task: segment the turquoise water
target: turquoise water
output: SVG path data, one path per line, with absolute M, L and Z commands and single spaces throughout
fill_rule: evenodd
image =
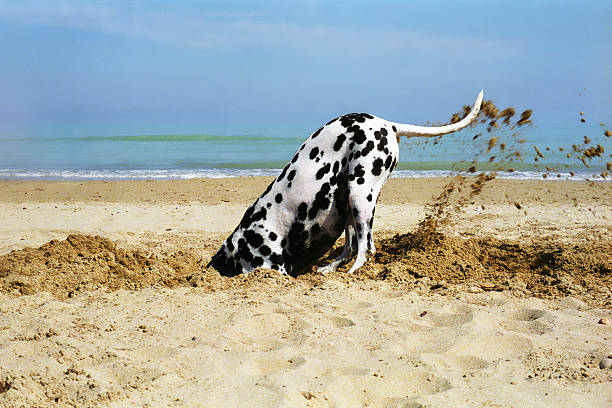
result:
M 66 136 L 60 132 L 49 132 L 43 136 L 0 134 L 0 179 L 127 179 L 217 177 L 258 175 L 275 175 L 282 169 L 307 136 L 257 135 L 172 134 L 98 135 L 72 133 Z M 455 171 L 468 168 L 473 160 L 478 161 L 477 170 L 515 169 L 513 173 L 501 173 L 501 177 L 524 178 L 542 178 L 541 169 L 548 167 L 556 169 L 550 174 L 555 178 L 559 175 L 575 179 L 597 178 L 610 160 L 611 140 L 603 135 L 603 128 L 597 125 L 577 127 L 533 127 L 522 129 L 520 135 L 498 132 L 499 142 L 508 145 L 503 153 L 497 146 L 487 153 L 487 140 L 492 136 L 485 132 L 475 140 L 471 139 L 483 129 L 472 129 L 445 136 L 435 143 L 433 139 L 403 139 L 400 143 L 400 161 L 394 177 L 421 177 L 451 174 Z M 600 144 L 607 150 L 603 158 L 595 158 L 588 168 L 574 158 L 568 159 L 564 156 L 574 144 L 584 143 L 582 134 L 588 134 L 592 144 Z M 510 151 L 520 151 L 523 159 L 509 164 L 503 157 Z M 545 157 L 534 163 L 535 150 L 537 145 Z M 496 156 L 492 164 L 487 161 L 492 156 Z M 518 139 L 524 139 L 524 143 L 518 143 Z M 570 177 L 570 171 L 577 174 Z

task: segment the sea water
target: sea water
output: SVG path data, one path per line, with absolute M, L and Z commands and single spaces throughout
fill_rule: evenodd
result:
M 314 129 L 306 130 L 297 126 L 268 132 L 243 130 L 240 134 L 216 134 L 207 132 L 167 134 L 125 134 L 92 130 L 82 131 L 48 130 L 44 132 L 23 134 L 3 130 L 0 136 L 0 179 L 98 180 L 131 179 L 179 179 L 248 176 L 276 176 Z M 602 180 L 601 174 L 610 160 L 611 138 L 604 137 L 604 129 L 598 125 L 580 126 L 528 126 L 501 134 L 498 144 L 505 140 L 509 145 L 504 153 L 497 146 L 487 153 L 487 140 L 492 136 L 482 129 L 468 129 L 436 139 L 413 138 L 400 140 L 400 162 L 392 177 L 425 177 L 448 176 L 469 168 L 473 160 L 477 161 L 476 169 L 490 171 L 513 168 L 513 172 L 497 171 L 498 177 L 524 179 L 542 179 L 547 167 L 555 169 L 547 175 L 546 179 Z M 566 154 L 572 151 L 572 144 L 582 144 L 584 135 L 592 139 L 591 144 L 601 144 L 605 149 L 604 157 L 594 159 L 587 167 L 575 158 L 567 159 Z M 522 159 L 509 163 L 504 157 L 507 151 L 520 151 Z M 534 146 L 538 146 L 544 157 L 534 161 L 535 151 Z M 490 163 L 490 156 L 498 156 Z M 511 132 L 520 134 L 511 137 Z M 478 133 L 480 137 L 472 139 Z

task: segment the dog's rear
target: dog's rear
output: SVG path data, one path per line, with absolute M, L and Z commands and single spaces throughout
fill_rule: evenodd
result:
M 352 273 L 364 264 L 368 255 L 375 252 L 372 231 L 375 207 L 381 189 L 399 160 L 398 136 L 436 136 L 454 132 L 468 126 L 478 113 L 483 96 L 481 91 L 470 113 L 458 123 L 439 127 L 424 127 L 390 122 L 367 114 L 348 114 L 331 121 L 311 135 L 302 145 L 290 162 L 256 202 L 247 209 L 240 223 L 208 264 L 225 276 L 248 272 L 258 267 L 272 268 L 284 273 L 296 273 L 309 266 L 334 245 L 338 237 L 344 232 L 346 240 L 344 251 L 340 257 L 319 271 L 328 272 L 351 260 L 356 250 L 357 258 L 348 273 Z

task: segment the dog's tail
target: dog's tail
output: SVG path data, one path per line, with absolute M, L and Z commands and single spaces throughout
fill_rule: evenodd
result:
M 469 114 L 465 118 L 458 122 L 450 125 L 435 127 L 429 127 L 406 124 L 402 124 L 394 123 L 397 130 L 396 133 L 397 136 L 415 137 L 425 137 L 438 136 L 458 131 L 466 127 L 474 120 L 480 109 L 483 97 L 483 90 L 481 90 Z

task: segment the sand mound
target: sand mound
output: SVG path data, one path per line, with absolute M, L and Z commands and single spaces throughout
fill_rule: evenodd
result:
M 355 276 L 345 274 L 347 266 L 333 274 L 333 278 L 353 282 L 368 280 L 384 280 L 411 289 L 442 290 L 452 286 L 477 287 L 486 290 L 508 290 L 517 296 L 545 296 L 570 295 L 598 305 L 611 306 L 612 256 L 609 250 L 612 242 L 604 241 L 585 244 L 565 244 L 551 238 L 532 242 L 521 242 L 491 238 L 476 238 L 466 239 L 438 234 L 424 243 L 416 233 L 377 239 L 377 252 Z M 119 248 L 107 238 L 74 234 L 61 241 L 53 240 L 36 249 L 26 248 L 0 257 L 0 292 L 26 295 L 46 291 L 60 298 L 70 297 L 79 291 L 101 289 L 139 289 L 151 286 L 197 286 L 209 291 L 247 288 L 255 285 L 281 289 L 294 284 L 318 285 L 329 278 L 312 272 L 295 279 L 279 275 L 276 271 L 258 270 L 250 274 L 231 278 L 222 277 L 214 270 L 205 268 L 206 262 L 194 252 L 180 250 L 162 254 Z M 332 259 L 341 248 L 337 247 L 328 257 Z
M 373 268 L 379 268 L 377 278 L 401 281 L 414 281 L 425 277 L 437 282 L 433 286 L 443 286 L 447 284 L 465 284 L 479 286 L 487 290 L 511 290 L 514 294 L 544 297 L 563 295 L 571 295 L 610 305 L 610 289 L 612 285 L 612 264 L 611 241 L 591 242 L 587 244 L 565 244 L 553 239 L 542 239 L 532 242 L 522 242 L 490 238 L 474 238 L 466 239 L 439 234 L 424 245 L 418 234 L 402 234 L 381 241 L 374 257 Z
M 201 287 L 210 292 L 227 289 L 245 288 L 255 284 L 285 285 L 291 281 L 272 270 L 260 269 L 248 275 L 243 275 L 233 278 L 222 277 L 213 269 L 206 269 L 204 260 L 194 251 L 179 250 L 167 253 L 150 253 L 140 250 L 130 250 L 117 247 L 115 243 L 105 237 L 77 234 L 71 234 L 64 240 L 53 240 L 37 248 L 28 248 L 15 251 L 0 257 L 0 292 L 22 295 L 28 295 L 40 292 L 48 292 L 59 298 L 71 297 L 81 291 L 101 289 L 114 290 L 122 289 L 135 290 L 155 286 L 164 287 L 187 286 Z
M 165 255 L 149 254 L 141 251 L 118 248 L 111 240 L 102 237 L 74 234 L 61 241 L 53 240 L 36 249 L 30 248 L 12 252 L 0 258 L 0 291 L 17 293 L 26 295 L 46 291 L 58 297 L 69 297 L 79 290 L 92 290 L 102 287 L 114 290 L 122 288 L 135 289 L 157 285 L 172 287 L 186 282 L 190 274 L 200 270 L 198 258 L 194 255 L 181 251 Z

